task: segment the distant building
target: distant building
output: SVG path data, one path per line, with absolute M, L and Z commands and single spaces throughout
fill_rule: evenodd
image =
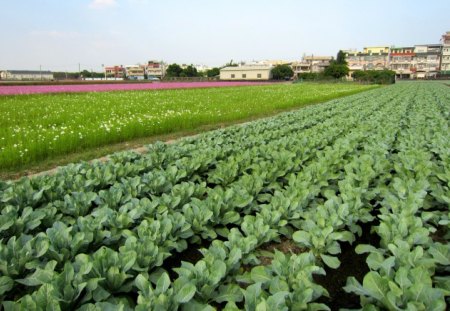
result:
M 134 80 L 144 80 L 145 76 L 145 66 L 139 65 L 127 65 L 129 66 L 125 66 L 125 72 L 127 79 Z
M 358 70 L 378 70 L 389 69 L 396 72 L 396 78 L 407 79 L 426 79 L 435 78 L 440 70 L 441 60 L 441 55 L 443 52 L 443 46 L 440 44 L 423 44 L 413 46 L 399 47 L 377 46 L 365 47 L 361 53 L 355 50 L 344 50 L 349 69 L 349 75 Z M 449 41 L 449 51 L 450 49 L 450 39 Z
M 148 77 L 150 78 L 152 77 L 161 79 L 164 77 L 166 68 L 165 69 L 165 64 L 162 62 L 157 61 L 153 60 L 149 60 L 146 66 L 146 72 Z
M 244 65 L 246 66 L 241 66 L 231 67 L 233 66 L 222 68 L 220 71 L 220 80 L 270 80 L 272 77 L 271 69 L 274 67 L 270 66 L 258 66 L 254 65 L 252 66 Z
M 291 65 L 292 63 L 291 61 L 281 60 L 263 60 L 261 61 L 255 61 L 251 63 L 246 64 L 249 65 L 258 65 L 262 66 L 266 65 L 267 66 L 271 66 L 286 65 Z
M 364 47 L 362 51 L 351 50 L 347 50 L 343 51 L 345 54 L 349 69 L 349 75 L 351 75 L 354 71 L 359 70 L 381 70 L 389 68 L 389 46 L 370 46 L 368 47 Z
M 301 62 L 293 62 L 291 65 L 292 70 L 294 71 L 294 75 L 298 77 L 300 73 L 307 73 L 311 72 L 311 65 L 308 63 L 300 61 Z
M 309 56 L 304 56 L 300 62 L 291 62 L 291 68 L 293 69 L 295 77 L 303 73 L 319 73 L 324 71 L 330 64 L 330 63 L 334 58 L 331 56 L 316 56 L 313 55 Z
M 416 73 L 416 66 L 415 51 L 414 53 L 415 48 L 412 46 L 408 46 L 406 47 L 392 47 L 390 50 L 389 61 L 390 65 L 390 69 L 396 72 L 396 77 L 402 79 L 411 79 L 415 77 Z
M 6 70 L 0 72 L 0 79 L 5 80 L 28 81 L 35 81 L 37 80 L 50 81 L 54 79 L 53 73 L 50 71 L 39 71 L 19 70 Z
M 105 72 L 106 78 L 117 78 L 122 79 L 124 76 L 124 70 L 123 66 L 119 65 L 121 66 L 111 66 L 105 67 Z
M 450 74 L 450 31 L 448 31 L 441 37 L 442 47 L 441 62 L 440 69 L 441 73 L 446 74 Z
M 414 62 L 415 69 L 415 73 L 412 78 L 422 79 L 435 78 L 439 72 L 440 68 L 441 55 L 442 51 L 442 44 L 426 44 L 424 45 L 415 45 L 414 49 L 415 57 Z

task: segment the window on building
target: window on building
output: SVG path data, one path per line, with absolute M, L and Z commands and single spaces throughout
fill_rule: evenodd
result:
M 257 77 L 258 79 L 263 77 L 262 76 L 261 74 L 257 74 Z
M 242 74 L 242 78 L 246 78 L 246 74 Z
M 231 74 L 231 78 L 235 78 L 235 74 Z

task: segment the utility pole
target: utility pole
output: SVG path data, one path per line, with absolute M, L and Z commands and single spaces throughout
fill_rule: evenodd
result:
M 81 66 L 80 68 L 80 63 L 78 63 L 79 79 L 81 78 L 81 68 L 80 70 Z
M 42 82 L 42 67 L 40 64 L 40 71 L 39 69 L 40 73 L 40 79 Z

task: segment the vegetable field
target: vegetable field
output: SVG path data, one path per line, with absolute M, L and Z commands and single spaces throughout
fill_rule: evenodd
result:
M 188 130 L 204 125 L 243 119 L 271 113 L 275 110 L 298 107 L 310 103 L 319 102 L 369 89 L 372 87 L 350 84 L 306 84 L 302 85 L 274 85 L 197 89 L 162 90 L 90 93 L 55 94 L 0 96 L 0 170 L 18 168 L 47 159 L 111 144 L 128 141 L 137 138 Z
M 158 143 L 149 146 L 146 155 L 127 152 L 111 155 L 109 162 L 79 163 L 61 168 L 55 175 L 0 183 L 0 297 L 6 310 L 334 310 L 341 308 L 372 310 L 445 310 L 450 288 L 449 206 L 450 202 L 450 90 L 446 85 L 435 83 L 404 83 L 351 96 L 239 126 L 210 132 L 169 145 Z

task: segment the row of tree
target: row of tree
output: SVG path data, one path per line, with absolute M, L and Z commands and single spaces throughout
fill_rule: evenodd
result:
M 186 66 L 188 67 L 183 68 L 179 65 L 175 63 L 168 66 L 165 73 L 165 76 L 170 78 L 175 77 L 214 77 L 219 75 L 220 73 L 220 68 L 215 67 L 215 68 L 210 69 L 205 72 L 200 72 L 192 65 Z

